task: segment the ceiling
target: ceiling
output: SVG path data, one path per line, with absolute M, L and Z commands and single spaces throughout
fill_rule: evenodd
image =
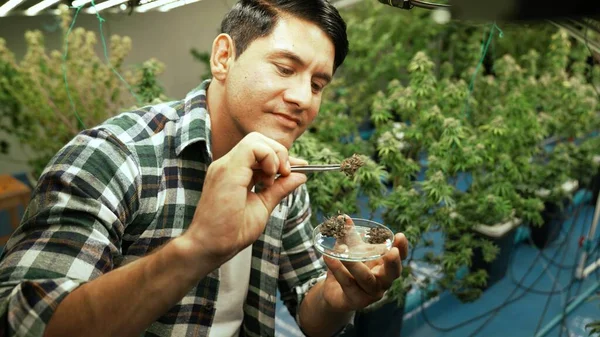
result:
M 91 5 L 91 0 L 0 0 L 0 17 L 4 16 L 25 15 L 49 15 L 56 14 L 57 8 L 60 4 L 66 4 L 70 6 L 78 6 L 84 3 L 84 7 L 83 12 L 94 14 L 95 12 Z M 203 0 L 94 0 L 94 4 L 99 8 L 106 7 L 101 11 L 116 13 L 122 12 L 127 13 L 133 9 L 137 12 L 156 11 L 167 11 L 173 8 Z M 549 20 L 554 24 L 564 29 L 575 38 L 582 42 L 587 44 L 594 52 L 600 54 L 600 20 L 589 18 L 577 18 L 575 19 Z M 350 6 L 362 0 L 331 0 L 336 7 L 341 8 Z M 43 2 L 49 5 L 46 8 L 36 13 L 27 12 L 31 7 Z M 6 13 L 2 12 L 2 6 L 8 3 L 14 8 Z M 458 5 L 462 1 L 472 1 L 470 0 L 456 0 Z
M 95 14 L 92 4 L 92 0 L 0 0 L 0 6 L 5 4 L 11 2 L 16 6 L 4 15 L 0 7 L 0 17 L 5 16 L 32 15 L 56 15 L 59 4 L 65 4 L 74 7 L 83 6 L 82 12 L 90 14 Z M 203 0 L 94 0 L 94 4 L 99 10 L 97 11 L 116 13 L 122 12 L 127 14 L 133 8 L 140 12 L 151 11 L 164 11 L 184 5 L 201 1 Z M 31 7 L 41 3 L 46 3 L 47 7 L 38 12 L 32 13 L 28 11 Z M 144 4 L 150 7 L 144 11 Z

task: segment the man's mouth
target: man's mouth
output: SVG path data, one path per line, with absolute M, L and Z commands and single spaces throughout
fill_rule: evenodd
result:
M 299 126 L 303 123 L 302 122 L 299 118 L 291 116 L 287 114 L 281 113 L 274 113 L 275 116 L 284 124 L 289 127 L 293 127 L 294 128 Z

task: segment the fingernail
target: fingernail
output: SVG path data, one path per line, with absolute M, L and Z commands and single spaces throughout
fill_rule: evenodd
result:
M 289 168 L 291 171 L 291 165 L 288 159 L 286 162 L 286 166 L 288 170 Z

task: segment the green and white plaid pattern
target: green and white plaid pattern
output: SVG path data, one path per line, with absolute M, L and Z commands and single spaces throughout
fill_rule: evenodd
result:
M 17 336 L 42 336 L 44 328 L 60 301 L 78 286 L 118 267 L 127 258 L 144 256 L 185 231 L 191 221 L 202 190 L 205 175 L 212 158 L 210 142 L 210 121 L 206 106 L 206 90 L 210 81 L 205 81 L 182 101 L 160 104 L 121 114 L 94 128 L 81 132 L 56 155 L 45 169 L 21 224 L 7 244 L 0 260 L 0 335 Z M 278 287 L 287 307 L 296 319 L 299 302 L 325 269 L 322 259 L 312 247 L 309 200 L 306 188 L 302 186 L 276 207 L 263 234 L 253 246 L 249 289 L 244 309 L 243 336 L 274 336 L 276 296 Z M 214 271 L 205 278 L 180 301 L 147 329 L 143 336 L 207 336 L 213 319 L 219 286 L 218 272 Z

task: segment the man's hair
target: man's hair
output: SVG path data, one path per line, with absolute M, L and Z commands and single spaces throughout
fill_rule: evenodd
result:
M 289 15 L 312 23 L 318 26 L 332 41 L 335 49 L 334 71 L 342 64 L 348 52 L 348 43 L 346 31 L 346 24 L 335 7 L 326 0 L 240 0 L 228 13 L 224 18 L 221 24 L 221 32 L 230 35 L 234 41 L 236 56 L 238 58 L 255 39 L 267 36 L 271 33 L 282 15 Z

